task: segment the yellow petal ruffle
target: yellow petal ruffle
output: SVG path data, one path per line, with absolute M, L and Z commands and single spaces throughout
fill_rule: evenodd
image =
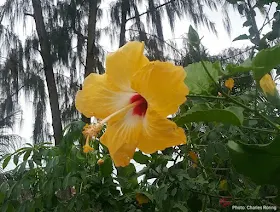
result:
M 113 53 L 110 53 L 106 58 L 106 72 L 108 75 L 109 80 L 113 82 L 115 84 L 121 89 L 125 91 L 132 91 L 131 88 L 130 84 L 132 76 L 144 66 L 149 63 L 149 60 L 145 57 L 143 53 L 144 49 L 144 43 L 133 41 L 135 42 L 130 42 L 125 45 Z
M 190 92 L 184 82 L 184 78 L 186 77 L 186 73 L 182 67 L 173 65 L 172 63 L 155 61 L 156 62 L 151 62 L 147 65 L 140 71 L 135 74 L 132 80 L 132 88 L 142 96 L 145 98 L 148 103 L 148 107 L 150 107 L 158 113 L 163 116 L 167 116 L 174 113 L 178 110 L 179 106 L 186 101 L 186 95 Z

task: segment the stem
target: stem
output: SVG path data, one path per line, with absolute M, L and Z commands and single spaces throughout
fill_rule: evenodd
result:
M 266 129 L 255 128 L 244 126 L 239 126 L 242 128 L 255 131 L 264 132 L 269 133 L 273 133 L 271 134 L 276 133 L 277 135 L 277 132 L 275 131 L 270 130 Z
M 267 196 L 260 198 L 249 198 L 251 197 L 245 198 L 236 198 L 232 196 L 226 196 L 216 195 L 208 193 L 202 192 L 198 190 L 192 189 L 185 189 L 194 193 L 196 193 L 202 195 L 209 196 L 207 197 L 219 198 L 217 199 L 224 198 L 234 200 L 245 200 L 243 199 L 252 200 L 256 200 L 269 199 L 273 199 L 277 197 L 278 196 Z
M 188 98 L 205 98 L 209 99 L 222 100 L 226 100 L 226 98 L 224 97 L 208 96 L 206 95 L 187 95 Z
M 156 10 L 171 3 L 177 1 L 175 0 L 171 0 L 169 1 L 157 6 L 150 10 L 148 10 L 142 13 L 137 16 L 135 16 L 131 17 L 126 20 L 127 21 L 131 20 L 146 14 L 149 13 L 155 12 Z
M 203 202 L 202 206 L 202 210 L 200 211 L 205 212 L 206 211 L 207 205 L 207 196 L 205 196 Z

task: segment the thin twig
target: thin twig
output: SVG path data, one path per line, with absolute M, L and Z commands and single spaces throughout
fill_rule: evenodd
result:
M 164 40 L 163 40 L 157 36 L 156 35 L 144 32 L 142 33 L 146 33 L 144 34 L 154 37 L 160 41 L 160 42 L 164 43 L 174 50 L 179 54 L 184 57 L 184 55 L 176 48 Z M 129 31 L 134 31 L 140 33 L 140 31 L 138 30 L 130 29 L 126 29 Z
M 208 99 L 221 100 L 226 100 L 226 98 L 224 97 L 211 96 L 203 95 L 187 95 L 187 98 L 204 98 Z
M 274 131 L 266 129 L 255 128 L 244 126 L 239 126 L 242 128 L 255 131 L 264 132 L 273 134 L 277 134 L 279 132 L 275 131 Z
M 24 13 L 25 16 L 32 16 L 30 17 L 34 18 L 34 15 L 30 13 Z
M 264 26 L 268 24 L 274 17 L 271 19 L 269 19 L 269 13 L 271 9 L 272 5 L 272 3 L 271 3 L 268 10 L 266 14 L 266 16 L 263 23 L 262 27 L 259 29 L 259 33 L 261 33 L 263 28 L 264 28 Z M 265 21 L 268 19 L 268 22 Z
M 126 22 L 133 19 L 137 18 L 141 16 L 155 11 L 160 8 L 169 4 L 176 1 L 177 0 L 171 0 L 155 7 L 152 9 L 151 9 L 139 14 L 139 15 L 131 17 L 126 20 Z

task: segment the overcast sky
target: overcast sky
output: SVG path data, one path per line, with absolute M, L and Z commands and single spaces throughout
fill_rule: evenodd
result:
M 233 11 L 233 9 L 229 9 L 229 15 L 231 19 L 232 27 L 231 38 L 229 36 L 224 28 L 222 21 L 223 16 L 221 10 L 215 12 L 211 11 L 207 11 L 208 16 L 211 21 L 215 22 L 217 31 L 218 31 L 218 36 L 212 33 L 205 27 L 199 27 L 197 30 L 201 38 L 203 36 L 202 43 L 208 50 L 212 54 L 216 54 L 220 52 L 224 49 L 231 47 L 243 47 L 251 44 L 249 41 L 240 41 L 232 42 L 233 39 L 239 35 L 242 34 L 248 33 L 248 28 L 243 28 L 242 26 L 245 19 L 240 17 L 237 11 Z M 182 35 L 187 33 L 190 24 L 191 24 L 187 17 L 183 19 L 178 21 L 177 20 L 174 34 L 172 34 L 169 27 L 164 28 L 164 35 L 166 40 L 168 39 L 176 41 L 180 45 L 181 40 L 179 39 Z M 32 107 L 26 105 L 23 109 L 24 113 L 23 112 L 24 123 L 22 129 L 17 128 L 14 133 L 17 133 L 29 141 L 32 134 Z M 21 25 L 17 29 L 18 34 L 23 38 L 35 28 L 34 21 L 30 16 L 28 22 L 25 34 Z M 118 48 L 118 43 L 111 45 L 107 36 L 102 36 L 100 44 L 108 51 L 114 51 Z M 257 23 L 259 28 L 263 25 L 264 21 L 264 16 L 257 12 Z M 110 24 L 108 16 L 105 12 L 103 21 L 97 25 L 100 26 L 102 22 L 102 28 Z M 267 32 L 271 26 L 266 25 L 263 32 Z M 102 4 L 101 8 L 107 9 L 109 4 Z M 271 18 L 276 8 L 272 7 L 270 14 Z M 168 21 L 164 20 L 163 26 L 168 26 Z M 0 6 L 6 1 L 4 0 L 0 0 Z M 140 18 L 145 22 L 145 15 Z M 49 116 L 47 121 L 51 121 Z M 49 105 L 48 110 L 49 112 Z

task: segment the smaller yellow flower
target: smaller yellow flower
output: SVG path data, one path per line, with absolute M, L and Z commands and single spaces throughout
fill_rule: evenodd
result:
M 189 153 L 189 157 L 191 158 L 193 163 L 192 167 L 195 168 L 197 167 L 198 160 L 198 156 L 197 155 L 194 151 L 190 151 Z
M 260 86 L 265 94 L 267 95 L 268 94 L 274 96 L 276 91 L 276 85 L 275 83 L 269 74 L 267 74 L 263 76 L 260 81 Z
M 219 186 L 220 190 L 226 191 L 228 187 L 227 180 L 221 180 Z
M 136 199 L 139 205 L 145 204 L 149 202 L 149 199 L 144 195 L 140 193 L 136 193 Z
M 232 90 L 232 89 L 234 86 L 234 80 L 231 78 L 230 78 L 226 80 L 225 83 L 225 87 L 226 87 L 231 90 Z
M 83 151 L 84 153 L 88 153 L 94 151 L 94 147 L 93 149 L 89 144 L 89 136 L 87 136 L 85 145 L 83 147 Z
M 95 149 L 90 146 L 86 144 L 86 145 L 83 146 L 83 151 L 84 153 L 88 153 L 94 151 L 94 150 Z
M 104 162 L 104 160 L 103 159 L 99 159 L 97 162 L 97 163 L 99 166 L 103 164 Z

